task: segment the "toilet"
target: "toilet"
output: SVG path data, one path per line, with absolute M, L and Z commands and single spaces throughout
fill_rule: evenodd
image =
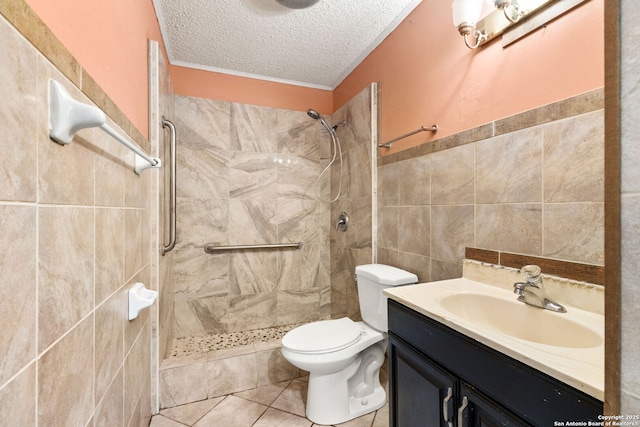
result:
M 306 415 L 313 423 L 324 425 L 339 424 L 381 408 L 386 402 L 386 393 L 379 380 L 379 372 L 384 360 L 386 348 L 387 318 L 387 298 L 382 291 L 389 287 L 417 283 L 417 275 L 391 266 L 380 264 L 358 265 L 355 270 L 357 281 L 360 309 L 363 321 L 355 322 L 347 317 L 333 320 L 325 320 L 299 326 L 283 336 L 281 350 L 283 357 L 296 367 L 309 372 Z

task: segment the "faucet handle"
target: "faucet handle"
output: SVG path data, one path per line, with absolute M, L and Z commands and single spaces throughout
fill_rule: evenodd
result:
M 521 273 L 522 271 L 525 275 L 525 280 L 528 282 L 535 282 L 533 283 L 540 281 L 541 269 L 539 266 L 535 265 L 526 265 L 521 268 Z

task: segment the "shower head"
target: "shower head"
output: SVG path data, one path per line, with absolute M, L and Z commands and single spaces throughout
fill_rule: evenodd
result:
M 317 120 L 321 118 L 320 114 L 316 111 L 312 109 L 308 109 L 307 112 L 308 115 L 315 120 Z

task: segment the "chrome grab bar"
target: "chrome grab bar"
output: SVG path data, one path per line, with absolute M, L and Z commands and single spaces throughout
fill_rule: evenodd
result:
M 171 136 L 170 145 L 170 241 L 168 245 L 162 247 L 162 253 L 163 256 L 174 248 L 176 244 L 176 129 L 174 124 L 170 121 L 162 117 L 162 127 L 164 128 L 169 127 Z
M 242 245 L 237 245 L 217 246 L 213 244 L 207 244 L 204 248 L 205 252 L 210 253 L 214 253 L 220 251 L 237 250 L 260 249 L 288 248 L 300 249 L 303 245 L 302 241 L 295 243 L 288 243 L 266 244 Z

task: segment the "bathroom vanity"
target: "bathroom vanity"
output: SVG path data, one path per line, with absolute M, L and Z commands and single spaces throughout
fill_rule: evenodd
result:
M 536 337 L 516 338 L 493 331 L 477 311 L 466 318 L 462 315 L 466 295 L 476 299 L 478 305 L 484 305 L 480 296 L 485 296 L 494 289 L 474 290 L 483 285 L 460 279 L 448 281 L 440 288 L 426 284 L 398 288 L 388 293 L 389 336 L 388 340 L 390 427 L 530 426 L 588 425 L 588 421 L 597 422 L 603 410 L 602 345 L 588 335 L 584 344 L 569 341 L 564 348 L 556 342 L 545 341 L 544 332 L 553 339 L 554 335 L 549 326 L 558 320 L 558 330 L 572 322 L 552 316 L 550 323 L 538 323 L 545 330 L 536 343 Z M 522 321 L 529 322 L 528 316 L 549 316 L 543 309 L 513 305 L 512 323 L 518 324 L 518 310 L 522 309 Z M 504 305 L 488 306 L 489 317 L 496 315 L 497 308 L 509 312 L 513 293 L 495 288 L 496 298 L 505 296 Z M 597 323 L 598 317 L 585 312 L 585 330 L 600 332 L 591 322 Z M 448 298 L 453 298 L 458 305 L 452 313 L 444 309 Z M 577 318 L 577 324 L 582 322 L 580 310 L 570 308 L 569 312 Z M 577 328 L 572 335 L 582 335 Z

